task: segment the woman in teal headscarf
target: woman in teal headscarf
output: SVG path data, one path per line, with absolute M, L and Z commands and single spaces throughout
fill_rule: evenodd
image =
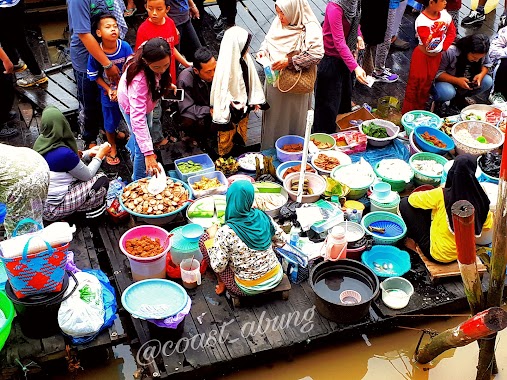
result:
M 219 282 L 216 288 L 217 295 L 223 293 L 226 289 L 231 293 L 237 295 L 254 295 L 275 288 L 280 282 L 283 276 L 283 272 L 272 247 L 273 244 L 281 246 L 285 243 L 282 230 L 270 217 L 260 210 L 252 208 L 254 200 L 254 187 L 249 181 L 242 180 L 233 182 L 227 193 L 226 200 L 225 225 L 219 228 L 215 225 L 211 226 L 201 240 L 201 249 L 205 258 L 217 275 Z

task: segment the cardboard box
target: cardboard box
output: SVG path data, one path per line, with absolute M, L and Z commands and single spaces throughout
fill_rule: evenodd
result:
M 336 123 L 338 127 L 337 131 L 341 131 L 357 127 L 358 126 L 350 124 L 350 121 L 355 120 L 363 120 L 361 121 L 376 119 L 366 108 L 363 107 L 353 112 L 338 115 L 336 119 Z

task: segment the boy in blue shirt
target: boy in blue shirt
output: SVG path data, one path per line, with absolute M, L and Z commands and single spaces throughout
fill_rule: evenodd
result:
M 104 127 L 108 141 L 111 145 L 111 150 L 109 154 L 106 158 L 106 162 L 110 165 L 117 165 L 120 161 L 117 156 L 116 141 L 116 131 L 119 125 L 121 118 L 121 114 L 117 100 L 117 93 L 116 84 L 112 84 L 108 78 L 101 64 L 94 58 L 90 55 L 88 60 L 87 71 L 88 78 L 95 81 L 102 88 L 101 95 L 102 110 L 104 122 Z M 97 22 L 96 35 L 100 41 L 100 47 L 111 62 L 118 67 L 121 73 L 124 64 L 133 51 L 128 43 L 119 39 L 119 29 L 115 16 L 105 14 L 99 17 Z

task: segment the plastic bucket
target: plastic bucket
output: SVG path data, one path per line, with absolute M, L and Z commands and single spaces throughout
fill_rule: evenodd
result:
M 302 151 L 298 152 L 287 152 L 281 149 L 288 144 L 300 144 L 304 145 L 304 138 L 300 136 L 296 135 L 288 135 L 280 137 L 275 143 L 275 146 L 277 154 L 277 157 L 280 162 L 293 161 L 301 161 L 303 153 Z
M 6 320 L 4 324 L 0 326 L 0 352 L 9 336 L 11 329 L 12 323 L 14 316 L 14 308 L 13 304 L 9 298 L 8 298 L 4 292 L 0 291 L 0 309 L 5 316 Z
M 77 279 L 74 289 L 65 297 L 64 296 L 69 284 L 69 278 L 65 273 L 62 290 L 56 293 L 48 293 L 33 295 L 19 299 L 14 293 L 9 283 L 6 283 L 6 295 L 12 302 L 16 311 L 18 320 L 23 334 L 27 337 L 35 339 L 39 339 L 48 337 L 57 334 L 60 330 L 58 323 L 58 312 L 61 302 L 68 298 L 74 292 L 78 285 Z
M 149 257 L 140 257 L 129 254 L 126 249 L 126 242 L 135 238 L 140 238 L 144 236 L 154 239 L 158 238 L 162 246 L 165 242 L 170 234 L 164 229 L 160 227 L 151 225 L 144 225 L 142 226 L 135 227 L 125 232 L 121 237 L 119 241 L 119 246 L 122 252 L 126 255 L 129 260 L 133 280 L 136 281 L 153 278 L 166 278 L 166 257 L 171 245 L 171 238 L 169 238 L 167 245 L 161 253 L 155 256 Z

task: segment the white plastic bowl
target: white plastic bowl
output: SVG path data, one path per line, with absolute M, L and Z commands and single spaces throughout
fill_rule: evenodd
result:
M 363 125 L 368 125 L 373 122 L 375 124 L 385 128 L 387 133 L 390 137 L 382 138 L 377 138 L 366 135 L 368 143 L 372 146 L 381 147 L 388 145 L 392 141 L 397 137 L 400 131 L 400 127 L 391 122 L 381 119 L 373 119 L 365 121 L 361 124 L 359 129 L 363 134 Z
M 310 195 L 303 195 L 302 198 L 301 203 L 312 203 L 317 201 L 321 196 L 324 192 L 326 187 L 326 180 L 321 176 L 315 173 L 311 173 L 307 172 L 309 173 L 305 173 L 305 179 L 308 179 L 310 188 L 313 190 L 314 194 Z M 285 179 L 283 184 L 284 188 L 287 192 L 291 200 L 296 201 L 297 199 L 297 191 L 291 191 L 291 182 L 295 179 L 299 179 L 300 173 L 290 173 Z
M 335 158 L 339 160 L 339 164 L 334 167 L 337 167 L 343 165 L 351 164 L 352 163 L 351 159 L 347 154 L 337 151 L 322 151 L 313 155 L 311 161 L 311 165 L 321 174 L 325 174 L 329 176 L 334 168 L 328 171 L 323 169 L 316 164 L 315 161 L 318 157 L 321 154 L 326 156 Z

